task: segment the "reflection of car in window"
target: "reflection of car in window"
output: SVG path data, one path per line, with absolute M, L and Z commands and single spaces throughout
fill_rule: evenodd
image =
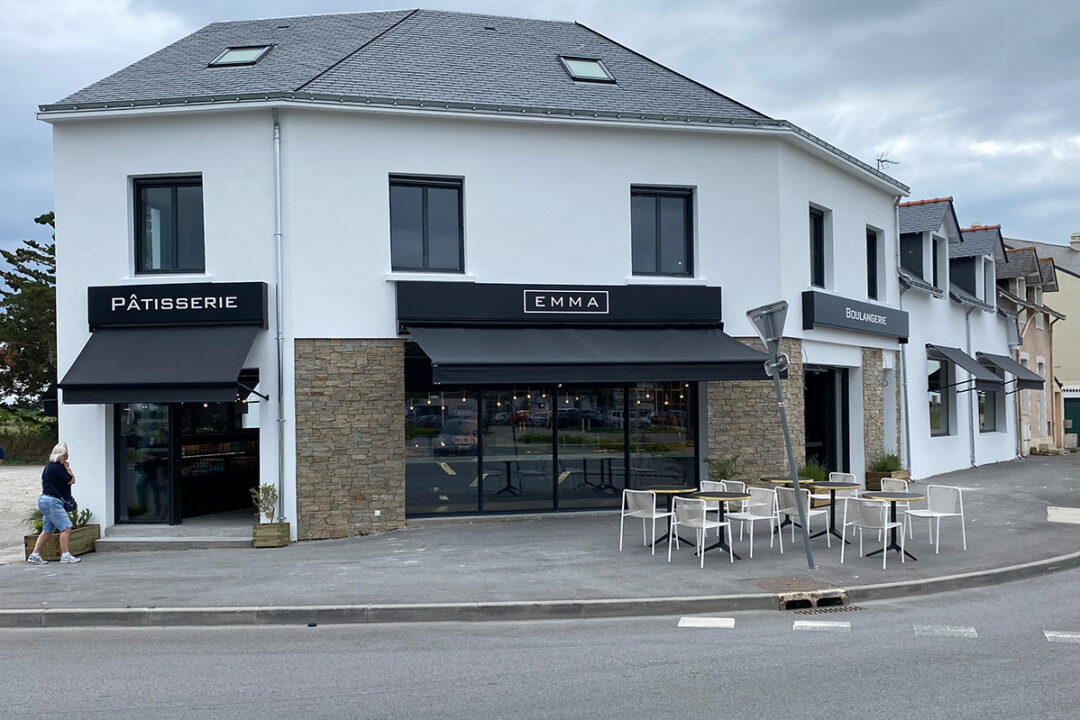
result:
M 648 417 L 648 411 L 631 411 L 630 418 L 630 428 L 649 428 L 652 424 Z M 610 412 L 608 418 L 608 424 L 613 427 L 623 427 L 624 412 L 617 409 Z
M 433 444 L 433 451 L 434 455 L 469 454 L 474 453 L 477 448 L 477 421 L 472 418 L 446 420 L 442 425 L 440 432 Z

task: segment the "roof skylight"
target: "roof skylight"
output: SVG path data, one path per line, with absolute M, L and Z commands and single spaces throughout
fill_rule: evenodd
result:
M 250 65 L 254 64 L 270 49 L 270 45 L 260 45 L 257 46 L 229 47 L 219 55 L 219 56 L 209 63 L 209 67 Z
M 592 58 L 580 58 L 559 56 L 559 60 L 572 79 L 582 81 L 608 83 L 615 83 L 615 80 L 601 60 Z

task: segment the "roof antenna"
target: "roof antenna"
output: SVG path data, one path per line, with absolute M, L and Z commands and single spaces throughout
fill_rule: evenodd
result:
M 882 171 L 886 165 L 894 164 L 898 165 L 900 161 L 896 161 L 888 159 L 888 151 L 881 151 L 876 157 L 877 170 Z

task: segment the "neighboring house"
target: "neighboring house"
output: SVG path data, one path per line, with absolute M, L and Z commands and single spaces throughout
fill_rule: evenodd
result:
M 785 385 L 797 456 L 861 475 L 868 463 L 898 448 L 898 352 L 908 333 L 897 280 L 895 207 L 907 187 L 787 122 L 770 118 L 641 56 L 581 24 L 421 10 L 215 23 L 40 111 L 54 137 L 61 432 L 81 461 L 80 499 L 107 527 L 123 523 L 180 523 L 195 515 L 249 511 L 248 489 L 257 482 L 277 485 L 296 538 L 327 538 L 402 527 L 410 516 L 618 508 L 622 487 L 698 483 L 713 459 L 737 454 L 745 479 L 784 472 L 786 464 L 775 401 L 745 310 L 784 298 L 790 305 L 783 347 L 792 360 Z M 926 266 L 948 267 L 944 243 Z
M 911 477 L 918 479 L 957 469 L 1015 458 L 1017 430 L 1014 398 L 1006 391 L 1007 361 L 1017 341 L 1015 318 L 998 309 L 995 298 L 995 268 L 1006 261 L 998 228 L 962 229 L 957 220 L 951 196 L 899 204 L 902 308 L 910 314 L 910 341 L 903 351 Z
M 1006 246 L 1016 249 L 1028 248 L 1036 253 L 1040 263 L 1040 277 L 1049 279 L 1036 291 L 1025 288 L 1025 294 L 1013 292 L 1037 307 L 1029 307 L 1029 314 L 1051 327 L 1046 333 L 1052 334 L 1053 357 L 1047 363 L 1046 378 L 1054 380 L 1048 401 L 1052 418 L 1052 434 L 1041 434 L 1045 442 L 1033 441 L 1032 445 L 1044 444 L 1050 447 L 1075 447 L 1080 429 L 1080 326 L 1066 318 L 1080 318 L 1080 233 L 1073 233 L 1069 245 L 1006 238 Z M 1055 292 L 1052 311 L 1042 300 L 1043 292 Z M 1033 404 L 1038 398 L 1032 398 L 1029 402 Z

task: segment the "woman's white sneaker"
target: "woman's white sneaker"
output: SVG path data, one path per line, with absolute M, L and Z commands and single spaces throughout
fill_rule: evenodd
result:
M 27 563 L 36 565 L 40 565 L 47 564 L 48 561 L 44 560 L 38 553 L 33 553 L 27 557 Z
M 61 556 L 59 563 L 77 563 L 81 562 L 81 559 L 70 554 L 70 553 L 66 553 Z

